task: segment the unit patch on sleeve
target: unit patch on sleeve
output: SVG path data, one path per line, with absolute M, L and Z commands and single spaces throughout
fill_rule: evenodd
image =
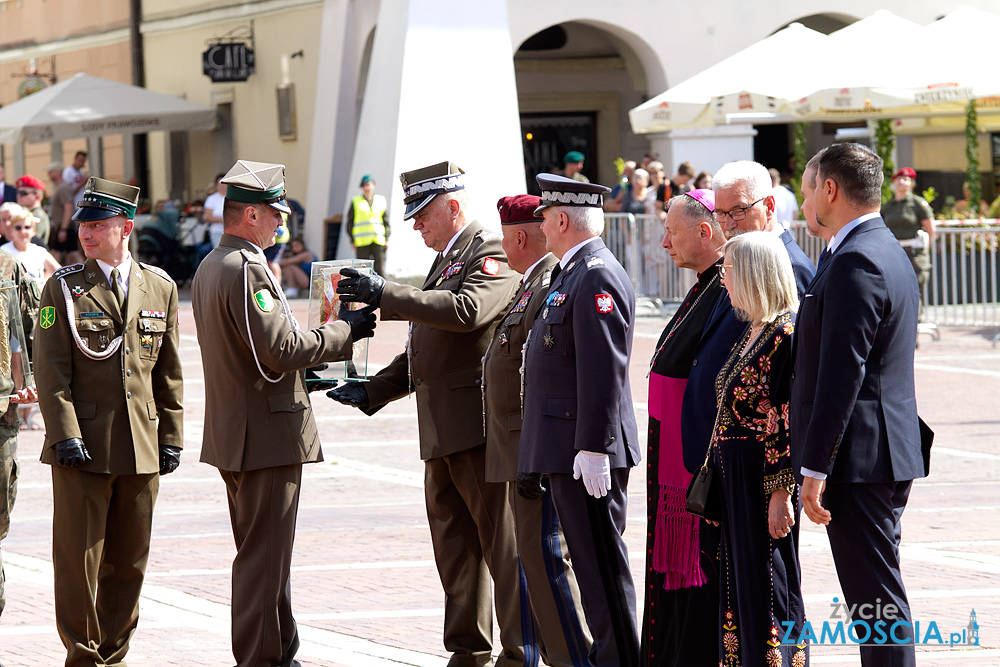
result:
M 483 272 L 489 275 L 497 275 L 500 269 L 500 264 L 498 260 L 491 258 L 485 258 L 483 266 Z
M 612 312 L 614 307 L 613 297 L 609 294 L 603 293 L 595 295 L 595 299 L 596 309 L 598 313 L 605 314 Z
M 266 289 L 261 289 L 254 294 L 254 298 L 255 302 L 261 311 L 266 313 L 273 311 L 275 304 L 271 292 Z

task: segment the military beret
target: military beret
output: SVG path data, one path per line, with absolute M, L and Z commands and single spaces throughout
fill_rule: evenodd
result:
M 541 205 L 534 210 L 535 215 L 540 215 L 544 209 L 553 206 L 567 206 L 603 208 L 603 196 L 611 192 L 610 188 L 599 184 L 582 182 L 559 175 L 544 173 L 536 175 L 536 181 L 541 191 Z
M 406 204 L 403 219 L 408 220 L 426 206 L 439 194 L 465 189 L 464 172 L 456 163 L 446 161 L 400 174 L 400 179 L 404 192 L 404 204 Z
M 95 177 L 91 177 L 87 182 L 83 196 L 72 219 L 78 221 L 93 221 L 105 219 L 122 214 L 128 219 L 134 219 L 140 192 L 138 187 L 119 183 Z
M 570 151 L 565 154 L 563 160 L 564 164 L 581 162 L 584 161 L 585 157 L 583 153 L 578 151 Z
M 226 199 L 247 204 L 265 204 L 282 213 L 290 214 L 291 210 L 285 201 L 285 190 L 284 165 L 238 160 L 221 181 L 226 187 Z
M 362 176 L 359 187 L 363 187 L 364 186 L 370 182 L 374 183 L 374 179 L 369 175 L 367 174 Z
M 541 205 L 541 199 L 537 196 L 523 194 L 519 195 L 502 197 L 497 203 L 497 207 L 502 225 L 509 225 L 533 222 L 542 222 L 542 218 L 533 212 Z
M 915 180 L 917 176 L 916 172 L 912 168 L 906 167 L 899 170 L 893 175 L 892 179 L 894 180 L 902 176 Z
M 20 188 L 24 187 L 44 191 L 45 187 L 44 183 L 39 179 L 30 175 L 25 175 L 17 179 L 16 183 L 16 187 Z

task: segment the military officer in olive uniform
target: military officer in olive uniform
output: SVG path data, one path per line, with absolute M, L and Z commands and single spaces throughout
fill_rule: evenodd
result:
M 540 474 L 517 473 L 519 439 L 521 434 L 523 388 L 522 381 L 523 345 L 548 291 L 552 268 L 558 261 L 545 247 L 545 238 L 540 229 L 541 218 L 533 213 L 542 202 L 536 195 L 517 195 L 500 199 L 498 205 L 503 237 L 502 244 L 511 268 L 523 275 L 520 286 L 496 332 L 484 358 L 484 385 L 487 428 L 486 481 L 507 485 L 514 517 L 518 553 L 525 576 L 526 591 L 534 617 L 542 656 L 549 666 L 569 666 L 586 664 L 591 641 L 589 630 L 584 620 L 578 587 L 548 489 Z
M 341 314 L 340 318 L 309 331 L 301 331 L 274 276 L 268 270 L 262 249 L 271 246 L 289 208 L 285 201 L 284 165 L 239 160 L 221 181 L 227 185 L 223 214 L 224 232 L 218 245 L 201 263 L 193 281 L 192 304 L 205 373 L 206 405 L 201 461 L 217 467 L 226 485 L 232 529 L 237 548 L 232 577 L 232 648 L 239 667 L 299 665 L 293 658 L 300 644 L 291 608 L 290 566 L 303 464 L 324 460 L 302 370 L 325 362 L 351 359 L 354 341 L 374 334 L 375 318 L 371 308 Z
M 30 339 L 37 316 L 40 293 L 37 284 L 23 269 L 18 261 L 6 252 L 0 251 L 0 309 L 0 365 L 0 396 L 11 397 L 0 399 L 0 542 L 7 536 L 10 526 L 11 513 L 16 499 L 18 471 L 17 458 L 17 440 L 19 429 L 17 405 L 37 401 L 37 395 L 33 382 L 25 372 L 31 367 L 24 362 L 28 360 L 27 343 Z M 5 581 L 2 564 L 2 552 L 0 552 L 0 615 L 5 607 Z
M 935 236 L 934 217 L 932 209 L 926 200 L 913 193 L 917 174 L 912 168 L 906 167 L 896 172 L 893 178 L 893 197 L 882 205 L 880 214 L 886 225 L 906 252 L 917 276 L 920 295 L 922 316 L 924 301 L 924 289 L 929 278 L 931 267 L 930 246 Z
M 134 261 L 127 250 L 140 189 L 92 177 L 73 217 L 87 261 L 61 268 L 45 283 L 34 339 L 35 377 L 46 431 L 41 461 L 51 466 L 53 489 L 53 563 L 57 630 L 67 650 L 66 666 L 122 665 L 138 621 L 138 602 L 149 550 L 152 515 L 161 476 L 177 468 L 183 443 L 181 362 L 178 353 L 177 286 L 163 270 Z
M 603 186 L 579 182 L 557 175 L 541 174 L 535 177 L 541 190 L 542 205 L 534 212 L 543 216 L 541 228 L 549 250 L 561 260 L 553 270 L 549 292 L 531 332 L 525 356 L 524 415 L 519 449 L 519 473 L 547 473 L 553 500 L 568 545 L 593 643 L 590 664 L 602 667 L 639 665 L 635 591 L 623 536 L 627 507 L 627 486 L 630 469 L 641 461 L 628 373 L 633 334 L 635 299 L 630 278 L 599 237 L 604 228 L 603 195 L 611 191 Z
M 331 397 L 372 414 L 391 401 L 416 392 L 421 459 L 425 460 L 425 497 L 437 567 L 446 596 L 444 630 L 444 647 L 451 652 L 450 667 L 470 667 L 489 664 L 492 659 L 492 616 L 489 577 L 492 573 L 498 592 L 496 603 L 502 649 L 496 664 L 508 666 L 534 663 L 535 650 L 530 637 L 522 636 L 522 622 L 530 619 L 515 593 L 520 579 L 512 517 L 506 486 L 486 482 L 486 443 L 481 390 L 482 358 L 517 284 L 517 275 L 508 267 L 499 237 L 467 217 L 469 204 L 462 170 L 448 161 L 402 174 L 406 220 L 412 218 L 426 245 L 439 252 L 421 289 L 346 270 L 338 288 L 343 300 L 380 304 L 382 318 L 412 322 L 407 349 L 364 385 L 356 383 L 332 390 Z

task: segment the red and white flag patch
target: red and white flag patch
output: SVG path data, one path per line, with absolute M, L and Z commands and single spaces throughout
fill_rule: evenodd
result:
M 491 258 L 485 258 L 483 266 L 483 272 L 489 275 L 497 275 L 500 269 L 500 264 L 498 260 Z
M 603 314 L 612 313 L 614 306 L 613 297 L 609 294 L 604 293 L 595 295 L 596 312 Z

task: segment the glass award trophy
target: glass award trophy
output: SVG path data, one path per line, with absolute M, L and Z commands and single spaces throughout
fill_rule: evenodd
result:
M 34 382 L 21 312 L 18 284 L 12 280 L 0 281 L 0 401 L 5 401 L 25 387 L 33 386 Z
M 344 259 L 346 260 L 312 261 L 308 317 L 308 326 L 311 330 L 329 322 L 336 321 L 344 310 L 357 310 L 367 306 L 362 303 L 347 303 L 341 301 L 336 289 L 341 277 L 341 270 L 345 268 L 357 269 L 361 274 L 372 274 L 374 264 L 374 260 Z M 368 338 L 353 343 L 353 359 L 341 362 L 333 362 L 319 374 L 322 379 L 334 379 L 341 381 L 367 382 Z

